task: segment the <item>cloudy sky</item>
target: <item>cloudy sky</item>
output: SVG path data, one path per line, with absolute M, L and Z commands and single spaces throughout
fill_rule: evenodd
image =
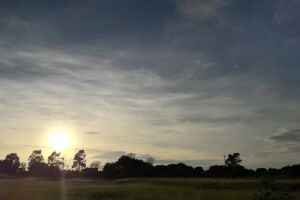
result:
M 50 150 L 47 144 L 47 136 L 54 130 L 62 130 L 71 135 L 72 142 L 67 159 L 72 159 L 72 154 L 81 147 L 87 151 L 89 161 L 99 160 L 103 163 L 114 160 L 124 153 L 135 152 L 140 159 L 149 156 L 155 157 L 156 163 L 184 162 L 188 164 L 206 166 L 222 163 L 224 154 L 240 151 L 245 167 L 277 167 L 289 164 L 299 163 L 300 141 L 300 66 L 300 25 L 300 1 L 294 0 L 139 0 L 0 0 L 0 154 L 2 158 L 8 153 L 16 151 L 24 162 L 33 149 L 42 149 L 46 155 Z

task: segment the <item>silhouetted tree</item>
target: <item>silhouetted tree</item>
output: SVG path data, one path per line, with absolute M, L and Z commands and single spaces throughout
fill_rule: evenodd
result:
M 297 165 L 287 166 L 286 166 L 282 168 L 281 167 L 281 172 L 283 176 L 298 178 L 300 178 L 300 164 Z
M 56 167 L 60 169 L 61 171 L 64 167 L 64 159 L 61 155 L 61 153 L 54 151 L 48 158 L 48 165 L 51 167 Z
M 195 167 L 194 170 L 194 176 L 197 177 L 203 177 L 205 172 L 203 168 L 199 166 L 197 167 Z
M 106 177 L 124 178 L 135 177 L 153 177 L 155 174 L 154 168 L 151 164 L 147 163 L 142 160 L 137 159 L 132 156 L 126 155 L 128 156 L 121 156 L 116 163 L 107 163 L 103 168 L 103 175 Z
M 44 159 L 41 150 L 33 150 L 32 154 L 29 157 L 28 169 L 31 175 L 34 176 L 48 176 L 48 166 L 45 162 L 44 164 Z
M 75 155 L 73 161 L 72 169 L 73 168 L 77 170 L 77 171 L 81 171 L 82 169 L 86 168 L 86 155 L 84 150 L 79 150 Z
M 156 172 L 156 175 L 159 177 L 193 177 L 194 175 L 194 171 L 193 167 L 189 166 L 186 165 L 182 163 L 177 163 L 179 164 L 171 164 L 166 166 L 164 165 L 158 165 L 154 167 Z
M 14 172 L 18 169 L 20 165 L 20 161 L 18 155 L 15 153 L 11 153 L 7 155 L 5 159 L 6 162 L 7 160 L 10 164 L 13 172 Z
M 208 170 L 206 171 L 206 175 L 212 177 L 229 177 L 233 178 L 238 177 L 242 177 L 254 175 L 255 172 L 252 170 L 247 169 L 243 166 L 239 165 L 235 166 L 214 165 L 215 166 L 210 166 Z
M 112 178 L 113 177 L 118 177 L 119 173 L 118 165 L 115 161 L 115 163 L 106 163 L 103 168 L 103 176 L 106 177 Z
M 269 168 L 267 173 L 269 177 L 270 176 L 277 176 L 281 174 L 281 169 L 271 168 Z
M 182 163 L 166 165 L 161 165 L 153 166 L 154 159 L 150 157 L 144 161 L 136 158 L 135 154 L 131 153 L 120 157 L 115 163 L 105 163 L 102 173 L 98 171 L 100 165 L 100 161 L 95 161 L 90 164 L 90 168 L 86 168 L 86 155 L 84 150 L 79 150 L 74 157 L 72 168 L 76 169 L 76 171 L 69 170 L 65 171 L 65 177 L 97 177 L 120 178 L 143 177 L 231 177 L 229 178 L 242 177 L 260 176 L 271 177 L 277 177 L 300 178 L 300 164 L 290 166 L 286 166 L 279 169 L 271 168 L 267 169 L 263 168 L 259 168 L 255 171 L 251 169 L 247 169 L 243 166 L 239 165 L 242 161 L 239 153 L 228 154 L 228 156 L 224 156 L 225 165 L 218 165 L 210 166 L 208 170 L 204 171 L 202 167 L 194 167 L 188 166 Z M 26 163 L 20 163 L 19 156 L 15 153 L 11 153 L 6 156 L 4 160 L 0 160 L 0 173 L 13 174 L 19 176 L 38 176 L 57 177 L 62 175 L 60 170 L 64 168 L 64 158 L 60 155 L 62 154 L 55 151 L 48 157 L 48 164 L 45 163 L 41 150 L 33 150 L 33 151 L 28 160 L 28 168 L 29 172 L 26 172 Z
M 49 168 L 47 164 L 43 162 L 36 162 L 34 163 L 29 167 L 28 168 L 30 175 L 35 176 L 49 176 L 50 178 L 51 174 L 49 172 Z
M 18 169 L 20 165 L 20 163 L 18 155 L 15 153 L 11 153 L 7 155 L 5 159 L 0 161 L 0 172 L 5 173 L 11 174 L 16 172 Z
M 5 160 L 9 161 L 12 165 L 13 166 L 15 167 L 13 168 L 18 168 L 20 165 L 20 163 L 18 155 L 15 153 L 11 153 L 7 155 L 5 159 Z
M 242 161 L 240 158 L 240 154 L 238 153 L 234 153 L 232 154 L 228 154 L 227 159 L 225 155 L 224 154 L 225 161 L 225 165 L 228 166 L 239 166 L 239 163 L 243 162 Z
M 221 165 L 212 165 L 214 166 L 210 166 L 208 170 L 206 171 L 206 175 L 210 177 L 226 177 L 226 168 L 228 167 Z
M 255 172 L 257 176 L 263 176 L 267 175 L 267 169 L 263 168 L 257 168 Z
M 32 154 L 29 157 L 28 162 L 29 160 L 28 166 L 28 170 L 33 164 L 38 163 L 42 163 L 44 160 L 42 153 L 42 150 L 33 150 Z

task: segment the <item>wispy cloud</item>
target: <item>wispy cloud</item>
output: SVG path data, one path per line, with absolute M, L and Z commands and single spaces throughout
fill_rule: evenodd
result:
M 234 1 L 232 0 L 177 0 L 177 5 L 180 13 L 185 17 L 186 17 L 198 20 L 205 21 L 217 19 L 220 20 L 220 19 L 222 15 L 222 9 L 227 8 L 225 7 L 229 5 Z
M 278 135 L 271 136 L 270 139 L 277 142 L 291 142 L 300 143 L 300 129 L 289 129 L 291 130 L 287 130 L 278 134 Z
M 78 142 L 77 147 L 86 149 L 93 156 L 101 155 L 108 159 L 126 152 L 138 152 L 142 155 L 152 154 L 162 160 L 186 160 L 187 155 L 192 160 L 216 160 L 226 152 L 239 151 L 242 155 L 246 166 L 260 161 L 254 156 L 264 152 L 280 152 L 297 151 L 296 145 L 288 145 L 298 141 L 298 129 L 292 129 L 274 136 L 274 132 L 282 127 L 297 127 L 299 122 L 299 70 L 296 66 L 300 62 L 298 54 L 300 42 L 297 23 L 300 16 L 295 12 L 298 4 L 294 1 L 282 1 L 272 4 L 266 1 L 205 0 L 143 1 L 135 1 L 119 7 L 118 1 L 92 1 L 88 3 L 61 1 L 56 5 L 33 3 L 30 8 L 22 4 L 3 4 L 0 13 L 0 63 L 0 125 L 2 132 L 0 136 L 1 142 L 13 141 L 17 137 L 22 143 L 35 145 L 44 140 L 43 136 L 51 126 L 68 126 Z M 259 137 L 269 139 L 265 140 L 255 140 Z M 268 159 L 275 159 L 273 153 Z M 292 156 L 285 159 L 292 161 Z
M 86 134 L 91 135 L 97 135 L 102 133 L 95 131 L 89 131 L 91 132 L 86 132 Z

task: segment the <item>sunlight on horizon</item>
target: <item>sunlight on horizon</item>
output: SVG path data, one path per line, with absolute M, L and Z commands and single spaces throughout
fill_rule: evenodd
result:
M 52 133 L 51 133 L 48 138 L 48 143 L 49 147 L 58 152 L 63 152 L 68 149 L 71 145 L 71 139 L 68 133 L 69 132 L 61 131 L 56 131 Z

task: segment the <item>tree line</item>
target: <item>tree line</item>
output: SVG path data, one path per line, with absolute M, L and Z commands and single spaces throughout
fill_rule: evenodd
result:
M 34 150 L 28 159 L 28 165 L 26 168 L 26 163 L 21 163 L 17 153 L 10 153 L 2 160 L 0 160 L 0 173 L 16 176 L 58 177 L 63 175 L 70 178 L 75 177 L 106 178 L 127 178 L 150 177 L 184 177 L 188 178 L 193 177 L 229 177 L 233 178 L 238 177 L 289 177 L 300 178 L 300 164 L 290 166 L 286 166 L 279 169 L 269 168 L 248 169 L 241 165 L 242 161 L 239 153 L 235 153 L 224 156 L 224 165 L 214 165 L 205 170 L 200 166 L 194 168 L 183 163 L 164 165 L 154 165 L 154 159 L 149 157 L 146 161 L 136 158 L 135 154 L 122 155 L 117 161 L 105 164 L 102 170 L 99 170 L 99 162 L 95 162 L 91 163 L 90 167 L 86 167 L 86 154 L 84 150 L 80 150 L 74 155 L 72 169 L 65 169 L 65 163 L 64 159 L 60 153 L 55 151 L 51 153 L 46 162 L 42 154 L 42 150 Z

